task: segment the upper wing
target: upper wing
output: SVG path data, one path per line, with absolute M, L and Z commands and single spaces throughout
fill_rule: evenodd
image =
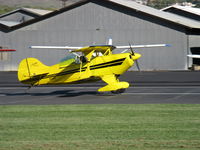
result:
M 200 58 L 200 55 L 187 55 L 188 57 L 195 58 Z
M 126 49 L 131 47 L 132 48 L 144 48 L 157 47 L 169 47 L 172 45 L 166 44 L 152 44 L 150 45 L 137 45 L 123 46 L 116 46 L 117 49 Z
M 158 47 L 171 47 L 171 45 L 167 44 L 152 44 L 150 45 L 136 45 L 122 46 L 116 46 L 117 49 L 126 49 L 120 53 L 125 53 L 127 51 L 131 48 L 145 48 Z
M 109 50 L 111 51 L 115 49 L 128 49 L 131 47 L 132 48 L 142 48 L 159 47 L 169 47 L 172 45 L 166 44 L 154 44 L 150 45 L 137 45 L 121 46 L 105 45 L 95 45 L 84 47 L 79 47 L 63 46 L 30 46 L 29 48 L 46 49 L 55 49 L 70 50 L 74 50 L 71 52 L 78 52 L 89 53 L 93 51 L 94 52 L 100 52 L 104 53 Z M 126 50 L 123 52 L 128 51 Z
M 109 45 L 94 45 L 92 46 L 83 47 L 79 47 L 63 46 L 31 46 L 28 48 L 37 49 L 55 49 L 68 50 L 72 50 L 72 52 L 79 52 L 88 53 L 92 52 L 92 51 L 105 53 L 108 50 L 112 50 L 116 48 L 115 46 Z
M 63 46 L 30 46 L 29 48 L 43 49 L 56 49 L 69 50 L 73 50 L 80 49 L 83 47 L 77 47 Z
M 115 50 L 115 46 L 109 45 L 93 45 L 95 46 L 82 47 L 78 47 L 62 46 L 30 46 L 29 48 L 45 49 L 55 49 L 68 50 L 74 54 L 78 56 L 81 57 L 77 54 L 76 53 L 76 52 L 80 52 L 84 53 L 84 54 L 88 59 L 89 60 L 90 60 L 94 52 L 101 52 L 103 54 L 107 52 L 110 53 L 110 50 L 111 52 L 114 48 Z

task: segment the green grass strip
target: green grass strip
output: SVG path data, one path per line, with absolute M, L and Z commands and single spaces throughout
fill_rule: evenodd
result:
M 171 149 L 176 150 L 191 150 L 200 149 L 200 105 L 158 104 L 137 105 L 133 104 L 134 105 L 66 105 L 44 106 L 0 106 L 0 150 L 62 150 L 122 150 L 130 150 L 134 149 L 139 150 L 167 150 Z

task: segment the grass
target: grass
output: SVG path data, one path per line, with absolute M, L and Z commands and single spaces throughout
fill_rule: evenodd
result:
M 134 149 L 139 150 L 172 150 L 191 150 L 200 149 L 200 105 L 157 104 L 153 105 L 147 104 L 149 105 L 73 105 L 51 106 L 0 106 L 0 150 L 59 150 L 108 150 L 130 150 Z
M 33 6 L 34 7 L 28 6 L 20 6 L 22 7 L 18 6 L 12 6 L 0 5 L 0 15 L 2 15 L 6 13 L 10 12 L 17 9 L 25 7 L 26 8 L 30 8 L 41 9 L 55 11 L 56 9 L 57 8 L 44 7 L 40 6 L 42 7 L 36 6 L 35 7 Z
M 0 15 L 14 10 L 18 8 L 15 7 L 7 6 L 1 5 L 0 6 Z

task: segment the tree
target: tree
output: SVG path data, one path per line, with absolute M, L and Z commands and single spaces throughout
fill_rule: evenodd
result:
M 194 4 L 197 6 L 195 7 L 200 7 L 200 0 L 147 0 L 147 5 L 155 8 L 160 9 L 174 4 L 177 3 L 189 2 Z
M 177 0 L 152 0 L 154 1 L 150 0 L 149 0 L 147 5 L 155 8 L 160 9 L 168 6 L 177 2 Z
M 200 1 L 198 0 L 193 0 L 193 4 L 197 5 L 195 6 L 198 7 L 200 8 Z

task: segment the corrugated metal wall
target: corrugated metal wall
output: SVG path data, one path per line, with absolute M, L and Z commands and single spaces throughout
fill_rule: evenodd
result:
M 52 65 L 61 59 L 67 52 L 56 50 L 46 50 L 42 49 L 30 50 L 27 46 L 34 45 L 56 45 L 60 46 L 64 45 L 73 46 L 82 46 L 94 44 L 105 44 L 109 37 L 113 38 L 113 45 L 128 45 L 129 41 L 132 44 L 145 44 L 164 43 L 171 44 L 173 47 L 161 48 L 151 48 L 134 50 L 142 54 L 142 58 L 139 60 L 140 66 L 142 70 L 182 70 L 187 69 L 187 37 L 184 32 L 174 29 L 166 24 L 161 25 L 152 18 L 152 19 L 147 16 L 143 17 L 140 13 L 128 10 L 127 11 L 118 6 L 113 7 L 111 6 L 101 6 L 93 3 L 89 3 L 47 19 L 9 33 L 0 33 L 0 45 L 17 49 L 17 52 L 11 54 L 11 60 L 4 62 L 0 61 L 0 70 L 16 70 L 20 60 L 26 57 L 36 57 L 47 65 Z M 137 68 L 133 67 L 134 71 Z M 143 19 L 147 18 L 147 20 Z
M 200 49 L 200 36 L 198 35 L 189 35 L 188 38 L 188 44 L 189 42 L 188 46 L 189 44 L 188 50 L 188 54 L 193 54 L 191 52 L 191 48 L 197 47 L 195 48 L 199 47 Z M 191 67 L 193 63 L 193 58 L 188 58 L 188 63 L 190 68 Z

